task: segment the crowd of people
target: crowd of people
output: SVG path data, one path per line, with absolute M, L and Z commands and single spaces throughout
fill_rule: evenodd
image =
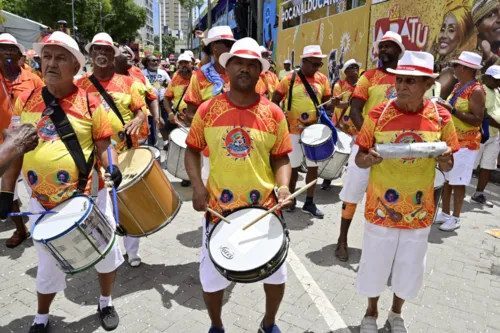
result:
M 146 143 L 154 146 L 162 137 L 168 150 L 169 134 L 178 126 L 188 129 L 184 165 L 189 176 L 181 185 L 192 187 L 192 204 L 195 211 L 203 212 L 203 245 L 200 261 L 200 279 L 210 320 L 208 333 L 225 333 L 222 312 L 224 292 L 231 282 L 217 268 L 209 251 L 207 238 L 223 216 L 246 207 L 277 208 L 276 217 L 281 220 L 284 210 L 293 213 L 298 202 L 293 198 L 300 170 L 304 168 L 306 184 L 314 183 L 321 173 L 319 162 L 305 158 L 300 136 L 312 125 L 333 123 L 332 132 L 344 132 L 353 142 L 340 194 L 343 205 L 337 247 L 332 255 L 345 262 L 349 259 L 348 232 L 358 205 L 366 197 L 363 247 L 356 283 L 357 291 L 368 299 L 366 313 L 360 313 L 362 333 L 377 333 L 378 301 L 390 277 L 393 300 L 387 321 L 393 333 L 408 332 L 402 313 L 404 303 L 416 297 L 422 286 L 431 224 L 438 223 L 444 233 L 458 229 L 466 188 L 470 184 L 474 168 L 479 167 L 479 181 L 472 200 L 487 205 L 485 191 L 491 170 L 495 169 L 500 148 L 500 66 L 492 65 L 481 77 L 482 57 L 466 50 L 450 62 L 457 81 L 449 97 L 437 92 L 435 59 L 430 53 L 405 50 L 401 36 L 389 31 L 374 44 L 380 65 L 359 75 L 363 64 L 352 58 L 343 64 L 343 79 L 333 84 L 320 72 L 325 58 L 320 45 L 304 46 L 299 69 L 292 69 L 290 60 L 285 61 L 283 70 L 276 75 L 270 62 L 271 52 L 251 38 L 235 39 L 229 26 L 211 28 L 203 42 L 206 58 L 198 63 L 191 51 L 180 54 L 172 77 L 160 67 L 160 60 L 151 55 L 142 60 L 143 69 L 136 67 L 134 54 L 128 46 L 116 44 L 107 33 L 99 33 L 84 47 L 92 62 L 92 72 L 74 79 L 87 62 L 74 39 L 59 30 L 33 46 L 39 67 L 30 71 L 21 60 L 26 49 L 9 34 L 0 34 L 0 130 L 0 170 L 1 174 L 0 219 L 19 211 L 16 192 L 20 176 L 30 195 L 29 211 L 36 212 L 53 209 L 77 194 L 92 196 L 111 227 L 116 228 L 108 185 L 118 188 L 123 179 L 117 156 Z M 30 333 L 48 333 L 50 307 L 56 294 L 66 288 L 65 274 L 57 267 L 56 261 L 40 242 L 35 242 L 38 259 L 36 282 L 38 307 Z M 111 298 L 117 268 L 126 260 L 116 242 L 96 267 L 100 289 L 97 311 L 104 330 L 115 330 L 119 324 L 119 317 Z M 280 333 L 276 317 L 283 298 L 288 268 L 282 264 L 262 279 L 266 297 L 265 314 L 258 328 L 261 333 Z M 375 145 L 444 142 L 447 149 L 433 158 L 383 158 Z M 142 264 L 139 252 L 140 238 L 126 236 L 123 241 L 128 262 L 133 268 Z M 5 245 L 15 248 L 31 235 L 20 217 L 13 217 L 17 229 Z M 310 186 L 301 211 L 321 219 L 324 215 L 314 202 L 316 186 Z M 441 212 L 435 194 L 435 178 L 444 173 Z M 95 164 L 106 170 L 104 176 L 94 169 Z M 29 215 L 30 230 L 38 216 Z M 330 110 L 331 119 L 323 119 L 324 109 Z M 329 182 L 325 181 L 321 187 L 328 190 Z

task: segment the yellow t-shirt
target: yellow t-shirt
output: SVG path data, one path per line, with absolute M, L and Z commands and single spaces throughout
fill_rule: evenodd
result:
M 334 113 L 332 116 L 332 120 L 336 127 L 340 128 L 348 134 L 354 136 L 358 134 L 358 130 L 354 125 L 350 116 L 350 105 L 346 110 L 339 108 L 335 108 Z M 335 84 L 334 89 L 334 96 L 338 96 L 343 93 L 344 93 L 341 97 L 341 101 L 345 102 L 349 101 L 354 90 L 355 86 L 351 85 L 347 80 L 340 80 Z
M 396 92 L 395 83 L 396 75 L 384 71 L 378 68 L 375 68 L 367 71 L 361 76 L 353 93 L 351 98 L 358 98 L 364 100 L 365 104 L 363 110 L 363 117 L 365 117 L 371 109 L 380 104 L 396 97 L 397 93 Z
M 483 85 L 486 95 L 486 101 L 485 106 L 487 114 L 494 119 L 500 124 L 500 94 L 498 88 L 493 90 L 489 88 L 485 85 Z M 489 130 L 490 137 L 499 135 L 500 131 L 496 128 L 491 126 L 490 125 Z
M 186 79 L 184 78 L 176 72 L 173 77 L 167 88 L 165 93 L 165 97 L 172 101 L 173 106 L 176 110 L 178 116 L 181 121 L 185 121 L 185 117 L 187 110 L 187 105 L 183 98 L 182 102 L 180 100 L 183 95 L 185 95 L 185 90 L 187 89 L 191 79 Z

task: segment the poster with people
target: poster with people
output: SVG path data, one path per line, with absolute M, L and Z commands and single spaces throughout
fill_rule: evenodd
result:
M 273 53 L 272 56 L 275 60 L 275 50 L 277 38 L 279 19 L 276 12 L 276 0 L 265 0 L 263 10 L 263 20 L 264 18 L 262 33 L 263 33 L 262 40 L 264 45 L 267 49 Z

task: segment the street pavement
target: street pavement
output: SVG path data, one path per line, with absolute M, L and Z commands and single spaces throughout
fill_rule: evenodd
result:
M 500 186 L 488 185 L 487 196 L 495 206 L 489 209 L 469 202 L 475 186 L 476 178 L 468 188 L 461 229 L 446 234 L 433 226 L 429 241 L 429 249 L 424 284 L 417 298 L 406 303 L 403 312 L 411 333 L 458 333 L 465 332 L 500 333 L 500 241 L 485 233 L 487 229 L 500 228 Z M 340 221 L 341 203 L 338 196 L 341 187 L 335 187 L 329 191 L 320 190 L 318 184 L 316 201 L 325 214 L 324 220 L 314 219 L 297 209 L 294 213 L 286 213 L 285 217 L 290 233 L 291 244 L 287 262 L 288 268 L 288 280 L 285 297 L 280 309 L 277 322 L 283 333 L 332 333 L 357 332 L 366 307 L 366 299 L 356 292 L 354 285 L 359 264 L 363 234 L 363 210 L 360 204 L 351 228 L 349 240 L 350 261 L 343 264 L 335 259 L 334 254 Z M 139 333 L 174 332 L 206 333 L 210 324 L 203 300 L 198 273 L 199 257 L 201 249 L 201 214 L 193 210 L 191 202 L 191 188 L 181 188 L 179 179 L 169 178 L 184 200 L 182 208 L 171 224 L 141 242 L 142 266 L 133 269 L 125 262 L 119 269 L 113 297 L 113 302 L 120 316 L 120 325 L 115 332 Z M 36 311 L 35 277 L 37 268 L 36 254 L 31 239 L 16 249 L 8 249 L 3 245 L 12 232 L 12 223 L 0 223 L 0 333 L 28 331 Z M 99 291 L 97 276 L 94 270 L 68 277 L 68 286 L 65 292 L 58 295 L 51 309 L 51 332 L 103 332 L 96 314 Z M 231 285 L 225 294 L 223 320 L 228 333 L 256 332 L 264 312 L 265 301 L 261 283 Z M 392 298 L 389 288 L 380 298 L 379 332 L 388 332 L 385 323 Z M 19 184 L 23 201 L 27 198 L 23 184 Z M 303 194 L 299 199 L 299 209 L 305 198 Z M 300 185 L 305 184 L 301 176 Z

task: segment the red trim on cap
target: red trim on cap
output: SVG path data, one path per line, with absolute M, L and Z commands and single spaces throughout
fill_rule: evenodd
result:
M 303 55 L 303 57 L 312 56 L 323 56 L 322 52 L 311 52 L 313 53 L 308 53 Z
M 258 53 L 248 50 L 237 50 L 233 52 L 233 55 L 249 55 L 253 56 L 257 58 L 260 58 L 260 55 Z
M 65 43 L 61 41 L 55 40 L 50 40 L 46 41 L 46 44 L 64 44 L 65 46 Z
M 95 41 L 91 44 L 102 43 L 100 44 L 105 44 L 110 46 L 114 46 L 113 45 L 111 42 L 104 40 L 97 40 Z
M 481 64 L 477 64 L 464 60 L 459 58 L 457 61 L 461 62 L 474 66 L 480 66 L 481 68 Z
M 418 71 L 427 74 L 432 75 L 434 74 L 433 69 L 430 69 L 426 67 L 411 65 L 401 65 L 397 66 L 396 70 L 414 71 Z
M 219 35 L 217 36 L 212 37 L 209 39 L 220 38 L 229 39 L 233 39 L 234 41 L 234 36 L 232 35 Z
M 0 40 L 0 43 L 6 43 L 15 45 L 16 44 L 15 42 L 11 40 L 6 39 L 4 40 Z

